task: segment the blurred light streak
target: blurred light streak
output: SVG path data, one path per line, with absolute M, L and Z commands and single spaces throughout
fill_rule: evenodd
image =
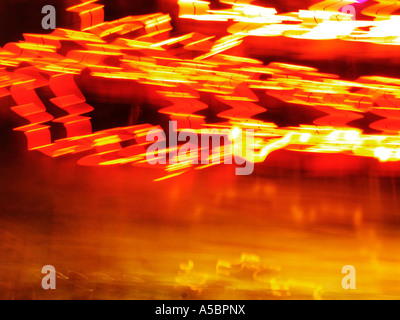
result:
M 337 75 L 321 73 L 312 67 L 273 62 L 265 66 L 258 60 L 234 54 L 248 36 L 266 37 L 279 36 L 302 39 L 338 39 L 346 41 L 369 42 L 382 45 L 400 45 L 400 16 L 391 15 L 397 7 L 384 0 L 364 10 L 364 14 L 374 16 L 374 21 L 355 21 L 339 10 L 344 6 L 358 2 L 329 0 L 314 5 L 309 9 L 279 15 L 276 9 L 251 5 L 246 1 L 240 2 L 222 1 L 232 9 L 211 10 L 208 1 L 179 0 L 180 18 L 207 21 L 233 21 L 224 37 L 208 36 L 193 32 L 170 38 L 172 28 L 170 15 L 158 13 L 140 16 L 131 16 L 105 23 L 103 6 L 92 0 L 67 9 L 81 16 L 81 31 L 58 29 L 49 35 L 24 34 L 25 41 L 7 44 L 0 52 L 0 96 L 11 95 L 16 103 L 11 109 L 28 123 L 14 130 L 26 133 L 29 150 L 36 150 L 53 157 L 93 150 L 96 154 L 83 157 L 78 163 L 88 165 L 111 165 L 143 163 L 146 145 L 144 137 L 154 126 L 148 125 L 111 129 L 94 133 L 89 115 L 96 108 L 88 105 L 74 78 L 87 68 L 94 78 L 130 80 L 153 88 L 158 95 L 171 104 L 157 111 L 178 122 L 178 130 L 222 127 L 235 130 L 255 129 L 255 145 L 247 148 L 255 162 L 263 162 L 271 152 L 282 149 L 294 151 L 320 153 L 344 153 L 356 156 L 376 158 L 380 161 L 399 161 L 400 132 L 400 79 L 374 76 L 362 76 L 354 81 L 342 80 Z M 268 111 L 260 102 L 253 90 L 265 90 L 267 94 L 284 102 L 322 111 L 326 115 L 315 120 L 313 126 L 305 125 L 283 128 L 253 118 Z M 206 117 L 196 113 L 213 107 L 201 100 L 201 93 L 211 94 L 229 109 L 218 113 L 221 123 L 207 123 Z M 363 118 L 367 111 L 384 118 L 371 124 L 371 128 L 380 131 L 380 134 L 365 134 L 348 126 L 350 122 Z M 50 114 L 35 89 L 49 87 L 55 96 L 49 101 L 66 115 L 59 117 Z M 50 127 L 52 123 L 62 124 L 66 132 L 65 138 L 54 141 Z M 167 177 L 176 176 L 193 166 L 190 161 L 178 165 L 165 167 L 166 172 L 177 172 Z M 79 44 L 83 49 L 72 49 L 61 55 L 62 42 Z M 123 147 L 123 141 L 133 141 L 135 146 Z M 192 58 L 183 57 L 183 53 L 190 53 Z

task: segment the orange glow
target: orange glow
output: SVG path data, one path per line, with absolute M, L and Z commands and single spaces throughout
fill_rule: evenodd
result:
M 24 33 L 0 48 L 0 93 L 5 137 L 1 169 L 1 263 L 0 298 L 157 299 L 315 299 L 400 298 L 399 238 L 400 204 L 400 0 L 315 0 L 305 1 L 199 0 L 102 0 L 62 0 L 57 4 L 57 26 L 68 25 L 45 34 Z M 42 291 L 39 265 L 52 264 L 57 270 L 57 291 Z M 357 289 L 344 291 L 342 266 L 353 265 L 357 272 Z M 343 13 L 345 6 L 353 7 L 357 14 Z M 67 2 L 67 13 L 58 9 Z M 237 173 L 250 167 L 249 175 Z
M 171 38 L 167 37 L 171 27 L 169 15 L 159 14 L 126 17 L 112 22 L 104 22 L 103 6 L 93 0 L 71 7 L 68 11 L 78 13 L 82 22 L 81 31 L 58 29 L 49 35 L 25 34 L 25 41 L 7 44 L 0 53 L 0 73 L 2 96 L 10 94 L 17 104 L 11 109 L 29 123 L 14 130 L 25 132 L 29 148 L 54 157 L 94 150 L 99 153 L 84 158 L 78 163 L 103 166 L 131 163 L 143 163 L 146 130 L 137 136 L 133 127 L 121 128 L 93 133 L 89 115 L 95 107 L 88 105 L 84 96 L 75 83 L 74 75 L 78 75 L 85 69 L 89 69 L 92 77 L 132 81 L 154 88 L 158 95 L 171 104 L 158 110 L 177 122 L 180 129 L 223 128 L 240 130 L 255 129 L 255 145 L 247 147 L 255 162 L 264 162 L 273 151 L 284 149 L 294 151 L 318 153 L 345 153 L 350 155 L 375 158 L 381 161 L 399 161 L 400 132 L 400 79 L 377 76 L 365 76 L 353 81 L 341 79 L 336 75 L 322 73 L 311 67 L 273 62 L 266 65 L 253 58 L 232 54 L 233 50 L 241 47 L 246 36 L 273 37 L 280 36 L 302 39 L 334 39 L 395 45 L 400 44 L 400 18 L 392 14 L 397 6 L 388 6 L 388 0 L 364 9 L 364 14 L 375 17 L 374 21 L 353 20 L 338 10 L 345 5 L 357 2 L 328 0 L 314 5 L 309 9 L 279 15 L 274 8 L 265 8 L 238 1 L 222 1 L 232 7 L 228 10 L 211 10 L 208 1 L 179 0 L 180 18 L 207 21 L 235 21 L 227 30 L 228 35 L 218 39 L 194 32 Z M 322 111 L 326 115 L 315 120 L 314 126 L 280 127 L 253 118 L 268 111 L 268 106 L 261 105 L 253 90 L 264 90 L 270 96 L 287 103 Z M 210 107 L 199 98 L 201 93 L 213 94 L 216 100 L 231 108 L 216 114 L 224 122 L 207 124 L 205 116 L 195 114 Z M 367 134 L 347 126 L 350 122 L 362 118 L 367 111 L 384 118 L 370 125 L 381 134 Z M 49 85 L 55 96 L 50 101 L 66 114 L 56 118 L 49 114 L 34 89 Z M 192 58 L 183 58 L 173 55 L 172 45 L 183 45 L 185 50 L 196 49 L 197 55 Z M 49 123 L 61 123 L 66 130 L 66 138 L 53 141 Z M 58 53 L 62 41 L 76 42 L 85 49 L 69 51 L 64 57 Z M 167 166 L 168 178 L 188 170 L 191 162 L 175 166 Z M 138 148 L 125 153 L 120 143 L 127 140 L 136 141 Z M 23 67 L 11 72 L 4 68 L 28 62 L 32 67 Z M 120 65 L 108 65 L 111 58 L 119 59 Z M 133 33 L 141 34 L 136 37 L 124 37 Z M 111 42 L 105 39 L 112 35 L 116 37 Z M 355 31 L 367 26 L 369 31 Z M 129 53 L 132 49 L 141 54 Z M 87 13 L 93 17 L 89 22 Z M 270 75 L 265 80 L 261 75 Z M 153 126 L 145 126 L 149 131 Z

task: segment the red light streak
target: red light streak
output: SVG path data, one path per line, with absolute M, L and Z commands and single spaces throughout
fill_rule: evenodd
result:
M 141 16 L 131 16 L 105 23 L 103 7 L 92 0 L 67 9 L 81 17 L 81 31 L 58 29 L 49 35 L 24 34 L 25 41 L 7 44 L 0 52 L 0 96 L 11 95 L 16 104 L 11 109 L 28 123 L 14 130 L 25 132 L 29 150 L 36 150 L 53 157 L 93 150 L 95 154 L 83 157 L 78 164 L 103 166 L 125 164 L 144 165 L 146 156 L 146 133 L 155 128 L 146 124 L 96 132 L 92 130 L 90 114 L 97 107 L 89 105 L 73 78 L 88 68 L 93 77 L 105 79 L 121 79 L 152 87 L 170 106 L 159 109 L 159 114 L 165 114 L 178 123 L 180 130 L 191 128 L 197 130 L 202 128 L 255 129 L 254 160 L 262 163 L 271 152 L 282 149 L 318 153 L 345 153 L 357 156 L 376 158 L 383 162 L 400 160 L 400 114 L 399 110 L 400 79 L 374 76 L 365 76 L 353 81 L 344 80 L 333 74 L 325 74 L 314 68 L 275 62 L 265 65 L 259 60 L 231 53 L 245 44 L 244 40 L 249 36 L 266 37 L 283 37 L 303 39 L 336 39 L 347 41 L 367 42 L 382 45 L 400 45 L 400 16 L 392 15 L 400 5 L 387 1 L 382 1 L 363 10 L 363 14 L 374 17 L 373 21 L 352 20 L 350 15 L 341 13 L 340 8 L 357 1 L 324 1 L 307 9 L 279 15 L 275 9 L 251 5 L 249 1 L 221 1 L 231 5 L 231 9 L 211 10 L 207 1 L 179 0 L 180 19 L 191 19 L 210 22 L 233 21 L 225 36 L 218 38 L 193 32 L 170 38 L 169 33 L 172 29 L 169 15 L 159 13 Z M 268 106 L 262 106 L 253 90 L 264 90 L 267 94 L 284 102 L 306 108 L 314 108 L 326 114 L 311 125 L 283 128 L 253 118 L 268 111 Z M 202 93 L 212 94 L 216 100 L 231 108 L 217 114 L 221 123 L 207 123 L 206 117 L 195 113 L 211 108 L 199 98 Z M 385 118 L 371 124 L 371 128 L 380 131 L 380 134 L 365 134 L 360 130 L 349 127 L 351 121 L 363 118 L 367 111 Z M 34 89 L 49 86 L 55 97 L 49 100 L 66 115 L 57 118 L 50 114 Z M 50 123 L 61 123 L 66 130 L 65 138 L 53 141 Z M 191 163 L 165 167 L 169 178 L 185 172 L 191 167 Z M 61 42 L 77 43 L 85 49 L 70 50 L 65 56 L 60 53 Z M 174 53 L 173 45 L 181 45 L 185 52 L 191 52 L 191 59 Z M 119 65 L 109 65 L 109 58 L 117 58 Z M 133 145 L 123 148 L 122 141 L 133 141 Z

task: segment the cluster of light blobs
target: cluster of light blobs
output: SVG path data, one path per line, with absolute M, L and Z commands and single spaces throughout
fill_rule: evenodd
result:
M 374 17 L 374 21 L 355 21 L 339 10 L 345 5 L 357 2 L 330 0 L 315 4 L 308 9 L 279 15 L 275 9 L 251 5 L 249 1 L 221 1 L 230 5 L 232 9 L 212 10 L 208 1 L 179 0 L 180 19 L 194 19 L 202 21 L 232 21 L 224 37 L 204 35 L 195 31 L 175 37 L 169 37 L 172 30 L 169 15 L 159 13 L 140 16 L 131 16 L 110 22 L 104 22 L 104 8 L 93 0 L 83 2 L 67 10 L 81 17 L 81 31 L 58 29 L 49 35 L 24 34 L 25 41 L 7 44 L 0 52 L 0 95 L 4 97 L 10 95 L 16 103 L 11 109 L 29 123 L 16 129 L 26 135 L 29 149 L 54 157 L 94 150 L 93 154 L 85 156 L 78 162 L 83 165 L 117 165 L 121 164 L 144 165 L 146 161 L 147 133 L 160 127 L 144 124 L 92 132 L 90 113 L 95 112 L 96 106 L 90 106 L 73 79 L 87 69 L 96 78 L 132 81 L 148 86 L 170 105 L 157 111 L 178 123 L 178 130 L 193 129 L 230 129 L 232 142 L 247 128 L 255 131 L 254 145 L 247 146 L 254 162 L 263 162 L 271 152 L 282 149 L 318 153 L 340 153 L 375 158 L 383 162 L 400 160 L 400 102 L 400 79 L 374 76 L 362 77 L 354 81 L 346 81 L 333 74 L 325 74 L 312 67 L 275 62 L 265 65 L 254 58 L 232 54 L 231 49 L 242 46 L 246 37 L 284 37 L 302 39 L 335 39 L 373 43 L 379 45 L 400 45 L 400 18 L 391 14 L 396 10 L 385 1 L 379 1 L 362 12 Z M 272 123 L 254 120 L 254 116 L 267 112 L 268 106 L 262 105 L 254 90 L 260 90 L 284 102 L 306 108 L 315 108 L 327 114 L 308 125 L 281 128 Z M 209 123 L 198 112 L 212 107 L 201 100 L 201 93 L 211 94 L 229 109 L 217 114 L 221 122 Z M 371 112 L 383 118 L 369 125 L 373 128 L 381 134 L 366 134 L 347 125 L 352 121 L 362 118 L 365 112 Z M 47 87 L 55 94 L 49 101 L 67 115 L 58 118 L 52 115 L 36 93 L 36 89 Z M 191 164 L 166 165 L 168 178 L 186 172 Z M 66 127 L 66 137 L 54 141 L 49 123 L 57 123 Z M 182 58 L 174 52 L 173 45 L 179 45 L 183 51 L 192 53 L 193 58 Z M 80 49 L 74 48 L 62 54 L 60 50 L 65 43 L 79 44 Z M 110 57 L 119 63 L 110 65 Z M 128 141 L 130 145 L 124 148 L 122 143 Z

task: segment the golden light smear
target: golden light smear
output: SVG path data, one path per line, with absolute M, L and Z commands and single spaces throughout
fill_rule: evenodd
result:
M 131 81 L 151 88 L 170 105 L 157 110 L 178 123 L 179 130 L 208 128 L 217 129 L 223 127 L 230 130 L 254 130 L 255 144 L 246 146 L 245 158 L 249 161 L 264 162 L 272 152 L 283 149 L 314 153 L 343 153 L 356 156 L 375 158 L 382 162 L 400 162 L 400 99 L 400 79 L 378 76 L 362 76 L 351 82 L 333 74 L 320 73 L 316 68 L 277 62 L 264 65 L 260 60 L 233 53 L 244 46 L 247 37 L 282 37 L 319 40 L 336 39 L 343 41 L 368 42 L 381 45 L 400 45 L 400 16 L 392 15 L 397 7 L 383 1 L 366 8 L 363 13 L 374 17 L 373 21 L 352 20 L 350 16 L 340 11 L 345 5 L 357 4 L 356 1 L 326 1 L 313 5 L 307 10 L 278 14 L 276 9 L 252 5 L 250 1 L 222 1 L 231 8 L 212 11 L 208 1 L 179 0 L 180 19 L 195 19 L 203 22 L 232 21 L 223 37 L 207 36 L 194 31 L 170 38 L 171 16 L 159 13 L 123 18 L 105 23 L 103 6 L 91 0 L 67 9 L 78 14 L 82 20 L 81 31 L 58 29 L 49 35 L 25 34 L 25 41 L 7 44 L 0 52 L 0 87 L 2 96 L 10 95 L 17 103 L 11 110 L 30 123 L 14 130 L 24 132 L 28 140 L 28 148 L 53 157 L 93 150 L 96 154 L 83 159 L 78 163 L 89 165 L 111 165 L 143 162 L 144 150 L 123 152 L 122 140 L 143 146 L 147 132 L 136 134 L 134 128 L 111 128 L 100 133 L 93 132 L 89 115 L 97 107 L 89 105 L 73 78 L 87 68 L 95 78 Z M 327 114 L 314 121 L 314 126 L 278 127 L 253 118 L 268 111 L 268 106 L 262 105 L 253 90 L 265 90 L 266 94 L 284 102 L 305 108 L 314 108 Z M 214 95 L 215 99 L 230 109 L 217 113 L 220 123 L 207 123 L 206 118 L 197 113 L 212 107 L 200 99 L 203 93 Z M 56 96 L 50 100 L 67 115 L 56 119 L 48 111 L 35 90 L 48 85 Z M 350 122 L 363 118 L 367 111 L 383 118 L 369 125 L 380 134 L 365 134 L 361 130 L 349 127 Z M 66 128 L 66 137 L 53 141 L 50 123 L 60 123 Z M 177 166 L 166 166 L 167 178 L 186 171 L 192 163 L 185 163 Z M 79 44 L 83 49 L 70 51 L 64 56 L 60 54 L 61 41 Z M 176 44 L 192 54 L 192 59 L 173 54 Z M 18 66 L 28 62 L 31 66 L 8 71 L 7 66 Z M 112 59 L 119 64 L 110 65 Z M 88 13 L 94 18 L 88 20 Z

